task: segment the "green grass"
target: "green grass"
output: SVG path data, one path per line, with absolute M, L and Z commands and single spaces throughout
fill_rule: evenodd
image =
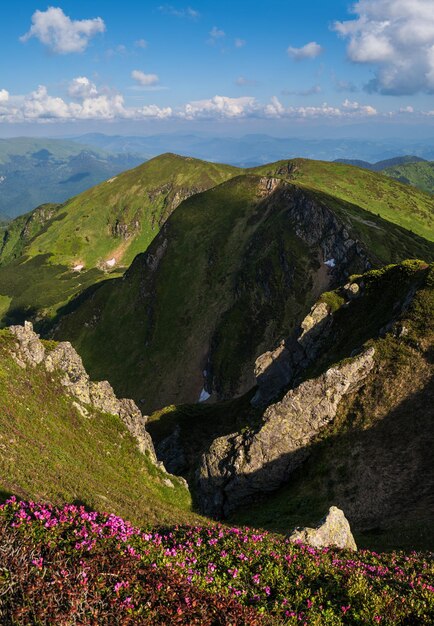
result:
M 183 197 L 213 187 L 234 175 L 238 170 L 230 166 L 214 164 L 167 153 L 90 189 L 61 205 L 44 205 L 25 215 L 19 217 L 3 227 L 3 241 L 0 251 L 0 294 L 12 297 L 11 307 L 2 323 L 8 323 L 16 316 L 16 310 L 33 312 L 35 316 L 51 318 L 56 315 L 58 308 L 93 283 L 115 276 L 121 276 L 137 254 L 146 250 L 162 225 Z M 85 265 L 81 273 L 71 271 L 75 265 Z M 117 262 L 113 269 L 104 263 L 114 258 Z M 128 232 L 121 236 L 118 231 L 126 228 Z M 48 275 L 55 284 L 50 285 L 46 279 Z
M 128 267 L 136 254 L 146 249 L 158 231 L 163 221 L 169 216 L 177 201 L 176 193 L 183 194 L 207 189 L 231 177 L 237 169 L 230 166 L 212 164 L 170 154 L 165 154 L 100 184 L 72 199 L 62 207 L 63 218 L 42 233 L 28 246 L 26 253 L 30 256 L 47 253 L 51 253 L 50 263 L 68 265 L 82 263 L 87 268 L 95 267 L 100 263 L 115 257 L 119 266 Z M 129 235 L 127 239 L 114 236 L 112 230 L 117 223 L 129 227 Z
M 388 168 L 383 171 L 383 174 L 388 176 L 402 183 L 411 185 L 429 194 L 434 194 L 434 162 L 421 162 L 419 163 L 410 163 Z
M 434 198 L 410 186 L 402 184 L 383 175 L 349 165 L 303 159 L 295 159 L 290 162 L 292 166 L 291 173 L 278 173 L 288 162 L 283 161 L 255 168 L 251 171 L 267 175 L 275 175 L 289 179 L 298 185 L 327 194 L 335 198 L 352 204 L 429 240 L 434 242 Z
M 12 493 L 22 498 L 47 501 L 57 504 L 73 501 L 128 517 L 138 523 L 165 523 L 183 520 L 192 520 L 190 494 L 176 479 L 172 477 L 173 489 L 163 483 L 166 476 L 144 455 L 139 452 L 136 442 L 118 417 L 93 411 L 90 419 L 82 416 L 73 405 L 73 398 L 67 395 L 56 374 L 47 373 L 43 367 L 21 369 L 11 356 L 14 339 L 6 329 L 0 332 L 0 490 L 4 497 Z
M 242 176 L 188 200 L 170 218 L 167 231 L 156 240 L 149 251 L 155 255 L 166 236 L 170 242 L 156 271 L 143 270 L 144 257 L 138 257 L 123 280 L 104 285 L 72 315 L 62 321 L 59 334 L 73 338 L 90 370 L 99 377 L 103 373 L 123 394 L 143 401 L 147 412 L 169 404 L 196 401 L 203 385 L 202 373 L 211 349 L 216 377 L 226 383 L 220 391 L 222 397 L 231 398 L 243 375 L 248 377 L 247 388 L 253 385 L 251 364 L 259 348 L 273 342 L 283 323 L 287 329 L 312 302 L 309 286 L 315 261 L 307 247 L 288 226 L 283 207 L 269 212 L 258 200 L 259 178 Z M 85 321 L 95 314 L 98 322 L 85 326 Z M 281 264 L 281 257 L 287 257 L 287 266 Z M 172 397 L 168 403 L 168 388 Z M 291 280 L 292 290 L 287 290 Z

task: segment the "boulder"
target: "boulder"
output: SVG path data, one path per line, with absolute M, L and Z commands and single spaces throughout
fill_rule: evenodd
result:
M 299 542 L 316 548 L 333 547 L 357 551 L 357 547 L 351 531 L 350 525 L 342 510 L 332 505 L 326 517 L 322 519 L 316 528 L 296 528 L 289 536 L 289 540 L 293 542 Z

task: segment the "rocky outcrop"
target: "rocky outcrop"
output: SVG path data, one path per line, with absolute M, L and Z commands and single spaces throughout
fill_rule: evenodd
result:
M 33 331 L 33 327 L 31 323 L 26 321 L 23 326 L 16 325 L 10 327 L 10 331 L 16 338 L 18 342 L 17 350 L 13 354 L 13 356 L 19 365 L 24 368 L 28 365 L 34 367 L 43 361 L 45 354 L 45 350 L 38 336 Z
M 59 342 L 53 350 L 48 351 L 34 330 L 31 322 L 25 322 L 23 326 L 12 326 L 8 328 L 17 341 L 12 354 L 17 363 L 24 368 L 28 366 L 35 367 L 42 364 L 48 372 L 57 372 L 60 376 L 60 381 L 67 393 L 75 399 L 74 405 L 81 414 L 86 417 L 90 416 L 89 408 L 118 416 L 136 439 L 141 452 L 148 455 L 153 462 L 157 462 L 154 447 L 150 436 L 146 429 L 147 418 L 143 416 L 138 408 L 132 400 L 117 398 L 110 384 L 106 381 L 92 382 L 83 365 L 81 358 L 69 342 Z
M 260 198 L 266 197 L 275 191 L 279 185 L 283 184 L 282 183 L 281 179 L 272 177 L 262 177 L 259 182 L 258 189 L 258 194 Z
M 293 542 L 297 542 L 317 548 L 334 547 L 357 551 L 357 546 L 351 531 L 350 525 L 342 510 L 332 505 L 326 517 L 320 522 L 316 528 L 296 528 L 289 536 L 289 540 Z
M 317 355 L 332 326 L 332 313 L 326 303 L 320 302 L 313 306 L 310 312 L 302 322 L 296 336 L 288 340 L 282 341 L 275 350 L 266 352 L 257 358 L 255 364 L 255 373 L 258 389 L 252 400 L 253 406 L 265 406 L 277 396 L 279 392 L 293 382 L 298 372 L 304 369 L 311 363 Z
M 317 378 L 308 380 L 288 392 L 281 401 L 268 407 L 264 414 L 260 428 L 257 432 L 237 433 L 215 439 L 209 450 L 202 456 L 198 474 L 198 486 L 199 498 L 203 512 L 214 517 L 223 517 L 256 495 L 275 490 L 288 480 L 291 474 L 309 456 L 309 447 L 318 435 L 334 420 L 340 403 L 345 396 L 359 389 L 374 366 L 374 348 L 370 348 L 351 360 L 330 369 Z

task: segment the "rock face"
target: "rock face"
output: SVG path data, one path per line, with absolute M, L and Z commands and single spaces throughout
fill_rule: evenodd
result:
M 290 541 L 294 542 L 298 542 L 318 548 L 333 547 L 357 551 L 357 547 L 351 531 L 350 525 L 342 510 L 334 506 L 331 506 L 327 515 L 319 524 L 316 528 L 297 528 L 289 536 Z
M 153 462 L 157 463 L 155 452 L 152 440 L 146 429 L 147 418 L 143 416 L 138 408 L 132 400 L 117 398 L 110 384 L 106 381 L 92 382 L 83 365 L 81 358 L 69 342 L 60 342 L 50 353 L 46 350 L 38 335 L 33 330 L 31 322 L 25 322 L 23 326 L 12 326 L 8 329 L 15 336 L 17 343 L 13 355 L 18 364 L 22 367 L 33 367 L 42 364 L 48 372 L 60 372 L 60 382 L 65 388 L 68 394 L 75 398 L 74 405 L 84 417 L 89 416 L 89 407 L 118 416 L 136 439 L 141 453 L 147 453 Z
M 33 327 L 31 323 L 26 321 L 23 326 L 11 326 L 10 330 L 16 337 L 18 341 L 18 349 L 14 356 L 16 361 L 21 367 L 25 368 L 27 364 L 34 367 L 43 361 L 45 354 L 45 350 L 38 336 L 33 331 Z
M 255 375 L 257 382 L 258 390 L 251 402 L 255 406 L 265 406 L 276 397 L 280 390 L 288 386 L 294 379 L 296 373 L 309 365 L 319 352 L 323 341 L 330 331 L 332 324 L 332 313 L 323 301 L 314 305 L 309 313 L 302 322 L 298 331 L 299 336 L 282 342 L 275 350 L 266 352 L 257 358 L 255 364 Z
M 308 380 L 288 392 L 281 401 L 268 407 L 264 414 L 262 424 L 257 433 L 237 433 L 215 439 L 209 450 L 202 456 L 198 474 L 198 484 L 199 498 L 203 512 L 214 517 L 223 517 L 255 495 L 275 490 L 287 481 L 292 472 L 307 458 L 309 446 L 315 438 L 335 417 L 340 403 L 345 396 L 357 390 L 374 366 L 374 348 L 370 348 L 355 358 L 329 370 L 317 378 Z

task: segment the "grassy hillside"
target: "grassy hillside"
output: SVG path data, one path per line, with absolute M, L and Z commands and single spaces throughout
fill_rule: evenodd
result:
M 332 210 L 338 219 L 349 225 L 368 248 L 374 263 L 389 262 L 415 256 L 430 260 L 430 245 L 423 243 L 421 237 L 430 241 L 434 238 L 432 197 L 380 175 L 346 165 L 304 160 L 284 161 L 252 170 L 241 170 L 169 154 L 165 154 L 103 183 L 61 205 L 46 205 L 12 222 L 4 231 L 0 252 L 0 312 L 3 325 L 32 318 L 42 326 L 45 320 L 49 320 L 76 295 L 105 279 L 119 277 L 138 253 L 145 251 L 175 208 L 180 204 L 179 212 L 190 205 L 181 201 L 196 194 L 202 222 L 195 233 L 196 241 L 207 241 L 212 249 L 221 247 L 217 231 L 213 243 L 207 230 L 207 214 L 222 214 L 216 229 L 231 233 L 232 243 L 225 252 L 237 256 L 254 229 L 249 227 L 240 239 L 231 229 L 238 211 L 243 211 L 243 193 L 228 187 L 217 193 L 214 207 L 213 194 L 203 195 L 203 191 L 217 186 L 234 177 L 247 176 L 246 189 L 251 176 L 269 175 L 285 180 L 310 193 Z M 304 262 L 306 252 L 295 251 L 299 245 L 285 224 L 267 218 L 259 236 L 267 239 L 274 248 L 272 265 L 279 277 L 273 287 L 275 295 L 290 278 L 286 270 L 278 267 L 277 258 L 293 245 L 293 252 L 287 253 L 301 269 L 302 283 L 312 271 Z M 280 238 L 283 226 L 285 243 L 276 244 L 271 241 L 274 231 Z M 236 280 L 255 284 L 255 277 L 237 274 Z M 272 329 L 264 341 L 277 339 L 276 331 Z M 299 304 L 295 302 L 292 316 L 297 318 Z M 260 321 L 257 333 L 264 334 L 264 323 Z M 198 253 L 209 254 L 199 242 Z M 203 260 L 190 258 L 189 262 L 201 264 Z M 266 258 L 268 247 L 258 253 Z M 256 347 L 246 346 L 250 354 Z M 408 229 L 393 229 L 392 224 Z M 240 317 L 241 313 L 233 311 L 231 315 Z M 287 310 L 290 304 L 280 305 Z M 207 345 L 202 358 L 206 359 Z M 211 254 L 207 263 L 213 263 Z M 249 263 L 255 263 L 252 254 Z
M 429 240 L 434 242 L 434 199 L 430 196 L 408 186 L 386 178 L 376 173 L 349 165 L 301 159 L 295 159 L 289 162 L 282 161 L 257 168 L 251 171 L 267 175 L 276 175 L 288 178 L 298 185 L 330 195 L 337 199 L 351 203 L 373 214 L 377 215 L 414 233 Z M 409 167 L 423 167 L 424 164 L 413 164 Z
M 106 283 L 82 301 L 73 313 L 62 319 L 56 331 L 58 337 L 72 339 L 94 376 L 108 378 L 118 391 L 141 402 L 147 412 L 171 404 L 197 402 L 203 386 L 216 399 L 228 399 L 253 387 L 253 365 L 256 357 L 288 335 L 301 320 L 321 293 L 350 273 L 364 271 L 367 259 L 375 265 L 399 261 L 409 256 L 434 259 L 434 244 L 360 207 L 322 193 L 308 191 L 304 185 L 278 185 L 274 191 L 267 191 L 268 178 L 244 174 L 184 202 L 173 214 L 146 254 L 138 257 L 122 280 Z M 333 271 L 325 265 L 324 250 L 340 259 Z M 344 233 L 358 243 L 346 248 Z
M 363 388 L 342 404 L 335 421 L 310 448 L 308 459 L 291 477 L 287 486 L 235 514 L 232 521 L 252 524 L 275 531 L 283 532 L 293 526 L 313 523 L 322 510 L 333 504 L 345 509 L 360 545 L 383 549 L 389 548 L 434 549 L 432 530 L 434 516 L 433 500 L 434 478 L 431 455 L 434 438 L 433 352 L 434 340 L 434 265 L 406 264 L 375 271 L 354 280 L 364 286 L 364 295 L 335 313 L 333 331 L 323 347 L 320 357 L 303 376 L 311 378 L 348 356 L 362 344 L 375 346 L 376 366 Z M 410 293 L 415 294 L 409 309 L 401 314 L 400 309 Z M 398 319 L 395 331 L 388 325 L 394 317 Z M 389 327 L 389 333 L 378 338 L 379 330 Z
M 144 455 L 140 453 L 136 442 L 119 418 L 90 408 L 90 418 L 83 417 L 59 380 L 60 374 L 47 372 L 43 366 L 21 368 L 10 354 L 16 341 L 8 330 L 1 330 L 0 335 L 0 496 L 2 500 L 10 494 L 27 499 L 48 501 L 55 504 L 75 502 L 125 516 L 138 523 L 157 523 L 192 519 L 190 497 L 187 490 L 173 478 L 173 487 L 167 486 L 164 481 L 167 477 Z M 45 342 L 47 350 L 53 348 L 53 342 Z
M 64 204 L 45 206 L 16 219 L 5 228 L 0 253 L 0 293 L 2 297 L 4 322 L 20 321 L 38 312 L 40 317 L 53 315 L 59 305 L 64 304 L 75 294 L 102 279 L 120 275 L 138 253 L 146 249 L 172 211 L 184 198 L 220 183 L 233 175 L 236 169 L 225 165 L 218 165 L 168 154 L 161 156 L 90 189 Z M 77 266 L 81 271 L 72 271 Z
M 402 183 L 411 185 L 429 194 L 434 194 L 434 162 L 423 162 L 419 163 L 412 163 L 386 168 L 383 173 L 388 176 Z

